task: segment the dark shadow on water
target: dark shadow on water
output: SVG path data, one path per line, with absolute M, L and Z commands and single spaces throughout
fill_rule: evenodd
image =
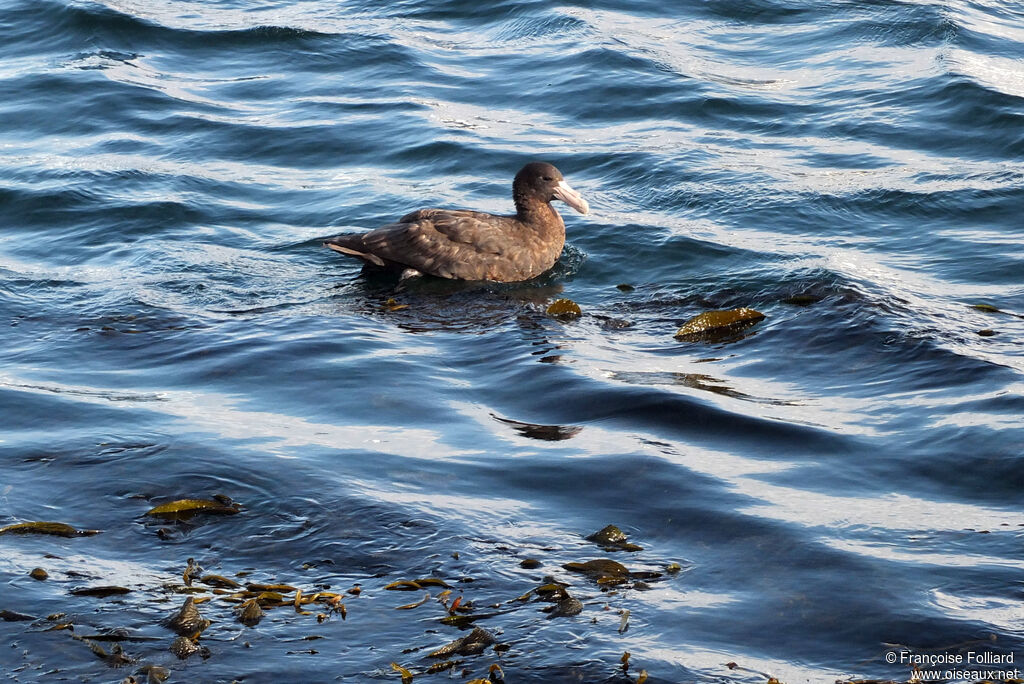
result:
M 481 281 L 458 281 L 426 276 L 400 281 L 392 274 L 378 270 L 364 269 L 357 277 L 337 287 L 341 291 L 338 296 L 347 300 L 352 310 L 371 316 L 387 316 L 398 328 L 412 333 L 435 332 L 455 332 L 484 333 L 526 314 L 543 311 L 550 302 L 562 293 L 563 285 L 552 278 L 550 273 L 522 283 L 501 283 Z
M 783 406 L 795 406 L 800 404 L 796 402 L 757 397 L 734 389 L 719 379 L 705 374 L 669 372 L 622 371 L 611 374 L 611 378 L 628 384 L 641 385 L 676 385 L 711 392 L 719 395 L 741 400 Z
M 583 426 L 561 425 L 546 425 L 523 422 L 501 417 L 491 412 L 490 416 L 499 422 L 510 426 L 520 434 L 526 437 L 546 441 L 560 441 L 570 439 L 582 431 Z

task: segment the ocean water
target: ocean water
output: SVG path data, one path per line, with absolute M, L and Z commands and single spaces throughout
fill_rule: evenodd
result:
M 171 682 L 400 682 L 399 664 L 421 682 L 482 679 L 498 663 L 507 682 L 635 682 L 643 669 L 650 683 L 911 679 L 912 656 L 1013 659 L 981 668 L 1008 672 L 1024 663 L 1024 7 L 1015 0 L 980 2 L 762 0 L 542 2 L 177 0 L 5 0 L 0 18 L 0 525 L 51 520 L 102 533 L 80 537 L 0 535 L 0 675 L 10 682 L 118 682 L 150 664 L 169 669 Z M 559 205 L 568 227 L 566 253 L 552 272 L 524 285 L 393 282 L 321 247 L 324 237 L 379 225 L 429 205 L 510 212 L 510 179 L 526 160 L 554 162 L 593 207 L 584 218 Z M 345 617 L 325 604 L 273 607 L 255 627 L 239 623 L 225 595 L 204 594 L 203 654 L 178 660 L 163 621 L 179 608 L 187 558 L 221 577 L 344 593 Z M 499 644 L 432 675 L 430 651 L 469 633 L 446 623 L 440 585 L 404 594 L 383 587 L 415 578 L 441 578 Z M 701 311 L 753 307 L 767 318 L 741 334 L 699 342 L 674 339 L 678 326 Z M 166 522 L 145 514 L 158 503 L 229 495 L 241 512 Z M 601 584 L 562 565 L 602 558 L 660 576 Z M 552 617 L 530 591 L 554 578 L 584 604 L 580 615 Z M 605 550 L 584 538 L 607 524 L 617 524 L 642 551 Z M 546 315 L 547 304 L 565 296 L 584 312 L 569 322 Z M 82 637 L 110 652 L 118 642 L 133 663 L 114 669 Z M 131 592 L 102 598 L 71 591 L 109 584 Z M 954 677 L 980 669 L 973 663 L 944 668 Z

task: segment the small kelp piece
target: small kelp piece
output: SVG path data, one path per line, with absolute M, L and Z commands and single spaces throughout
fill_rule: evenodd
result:
M 120 644 L 114 643 L 109 652 L 98 643 L 88 638 L 72 634 L 72 638 L 85 643 L 96 656 L 104 660 L 112 667 L 121 667 L 135 661 L 126 654 Z
M 546 583 L 531 590 L 515 600 L 520 601 L 524 601 L 528 599 L 531 593 L 535 594 L 539 599 L 547 601 L 555 601 L 568 595 L 566 589 L 568 585 L 563 583 L 555 582 L 552 578 L 548 577 Z
M 170 678 L 171 672 L 167 668 L 155 665 L 145 665 L 138 670 L 139 674 L 147 675 L 146 684 L 162 684 Z
M 409 304 L 403 304 L 399 303 L 396 299 L 392 298 L 388 298 L 382 306 L 382 309 L 389 312 L 398 311 L 403 309 L 408 308 Z
M 84 536 L 89 536 L 98 534 L 101 530 L 79 530 L 67 524 L 55 522 L 40 522 L 29 522 L 13 524 L 0 528 L 0 534 L 41 534 L 67 537 Z
M 265 592 L 290 593 L 294 592 L 298 589 L 292 585 L 284 584 L 274 584 L 250 583 L 246 585 L 246 590 L 252 592 Z
M 474 627 L 471 633 L 464 637 L 457 639 L 442 647 L 428 654 L 429 657 L 446 657 L 453 654 L 466 655 L 474 655 L 480 653 L 488 646 L 496 642 L 494 637 L 490 632 L 479 627 Z
M 398 610 L 407 610 L 416 608 L 424 604 L 429 600 L 431 596 L 429 592 L 425 592 L 425 593 L 421 600 L 416 602 L 395 607 Z
M 433 674 L 452 669 L 461 665 L 465 661 L 459 660 L 450 660 L 430 665 L 426 670 L 426 674 Z
M 691 318 L 674 334 L 677 339 L 688 341 L 724 341 L 767 317 L 763 314 L 750 308 L 741 308 L 731 310 L 707 311 Z
M 443 624 L 460 628 L 460 629 L 469 627 L 474 622 L 483 619 L 493 618 L 498 613 L 479 613 L 481 614 L 463 615 L 449 615 L 439 620 Z
M 630 575 L 629 570 L 622 564 L 610 559 L 596 559 L 581 563 L 577 562 L 570 562 L 562 565 L 564 569 L 585 574 L 596 580 L 607 578 L 624 578 Z
M 643 547 L 629 542 L 626 534 L 621 529 L 614 525 L 610 524 L 598 531 L 586 537 L 587 540 L 597 543 L 605 549 L 611 551 L 618 550 L 630 552 L 641 551 Z
M 388 584 L 384 588 L 385 590 L 406 591 L 417 591 L 423 589 L 423 587 L 418 581 L 406 580 L 399 580 Z
M 619 528 L 613 524 L 609 524 L 600 530 L 586 537 L 587 540 L 604 545 L 612 545 L 627 541 L 627 535 Z
M 250 599 L 239 605 L 238 612 L 238 621 L 247 626 L 252 627 L 259 623 L 265 613 L 260 606 L 257 599 Z
M 548 618 L 565 617 L 570 617 L 580 614 L 583 610 L 583 604 L 577 599 L 565 592 L 563 596 L 552 608 L 549 609 Z
M 203 570 L 195 560 L 195 559 L 191 557 L 187 559 L 187 566 L 183 573 L 183 581 L 186 586 L 191 587 L 193 579 L 200 577 Z
M 983 303 L 971 305 L 971 308 L 982 312 L 989 313 L 1002 313 L 1000 309 L 992 305 Z
M 232 579 L 219 575 L 209 574 L 201 577 L 199 581 L 210 586 L 218 588 L 232 589 L 241 587 L 240 583 Z
M 448 583 L 441 579 L 437 578 L 419 578 L 413 581 L 422 587 L 431 586 L 435 586 L 447 588 L 451 586 Z
M 240 505 L 225 497 L 217 497 L 213 500 L 197 499 L 181 499 L 162 504 L 147 511 L 145 515 L 169 519 L 184 520 L 200 513 L 233 515 L 240 511 Z
M 90 587 L 85 587 L 70 589 L 69 593 L 78 596 L 87 596 L 103 598 L 130 593 L 130 589 L 119 586 L 94 586 Z
M 392 669 L 400 674 L 402 684 L 411 684 L 413 681 L 413 674 L 406 668 L 393 661 L 391 664 Z
M 46 580 L 49 576 L 46 570 L 40 567 L 38 567 L 29 572 L 29 576 L 37 580 L 41 581 Z
M 579 305 L 572 300 L 566 298 L 562 298 L 556 300 L 549 305 L 546 310 L 547 314 L 554 317 L 562 319 L 572 319 L 580 317 L 582 313 Z
M 211 624 L 211 621 L 203 618 L 200 613 L 192 596 L 186 598 L 184 603 L 180 610 L 172 617 L 166 623 L 169 628 L 181 635 L 186 636 L 192 636 L 202 632 L 205 628 Z
M 172 643 L 169 649 L 177 658 L 184 660 L 202 650 L 194 640 L 184 636 L 178 636 Z

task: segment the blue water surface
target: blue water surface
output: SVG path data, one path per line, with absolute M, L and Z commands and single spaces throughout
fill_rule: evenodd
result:
M 398 663 L 423 682 L 483 679 L 496 663 L 510 682 L 635 682 L 643 669 L 651 682 L 825 682 L 913 677 L 903 654 L 990 654 L 1024 663 L 1024 419 L 1024 8 L 1015 0 L 930 2 L 761 0 L 544 2 L 532 1 L 7 0 L 0 11 L 0 526 L 49 520 L 103 532 L 87 537 L 0 535 L 0 670 L 9 682 L 117 682 L 149 664 L 169 669 L 171 682 L 399 682 Z M 320 246 L 326 236 L 378 226 L 417 208 L 436 206 L 510 212 L 513 174 L 530 159 L 554 162 L 593 207 L 584 218 L 561 206 L 569 241 L 556 269 L 533 282 L 511 285 L 388 280 Z M 238 623 L 231 601 L 202 583 L 205 654 L 178 660 L 163 622 L 180 607 L 188 557 L 214 575 L 345 595 L 346 615 L 326 603 L 272 608 L 254 628 Z M 440 622 L 457 595 L 501 645 L 430 675 L 431 651 L 469 632 Z M 694 314 L 746 306 L 767 318 L 732 337 L 682 341 L 673 335 Z M 241 504 L 239 514 L 165 522 L 145 513 L 159 503 L 221 494 Z M 609 557 L 650 578 L 601 584 L 562 565 Z M 554 579 L 584 603 L 580 615 L 550 617 L 532 590 Z M 612 522 L 643 550 L 606 550 L 584 537 Z M 442 578 L 452 591 L 388 592 L 390 582 Z M 577 301 L 584 315 L 565 321 L 544 312 L 558 297 Z M 115 669 L 82 636 L 110 651 L 117 642 L 134 663 Z M 109 584 L 132 592 L 103 598 L 70 591 Z

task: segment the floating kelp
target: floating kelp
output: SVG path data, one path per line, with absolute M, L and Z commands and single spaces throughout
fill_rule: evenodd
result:
M 69 622 L 62 622 L 51 626 L 42 631 L 61 631 L 66 630 L 73 631 L 74 627 L 73 623 Z
M 145 513 L 144 515 L 177 520 L 186 520 L 200 513 L 209 514 L 232 515 L 240 512 L 240 505 L 223 496 L 216 496 L 213 500 L 199 499 L 180 499 L 156 506 Z
M 992 305 L 983 303 L 971 305 L 971 308 L 982 312 L 995 314 L 1002 313 L 1000 309 Z
M 547 609 L 549 619 L 559 617 L 570 617 L 580 614 L 584 608 L 582 602 L 575 598 L 565 593 L 563 598 L 556 603 L 553 607 Z
M 0 610 L 0 620 L 8 622 L 17 621 L 31 621 L 37 619 L 33 616 L 6 610 Z
M 474 627 L 471 633 L 464 637 L 457 639 L 442 647 L 428 654 L 431 657 L 445 657 L 453 654 L 466 655 L 474 655 L 480 653 L 488 646 L 494 643 L 495 639 L 491 633 L 479 627 Z
M 140 642 L 159 641 L 160 639 L 156 637 L 144 636 L 133 632 L 126 628 L 121 627 L 112 629 L 99 633 L 81 635 L 83 638 L 99 642 Z
M 413 674 L 409 670 L 395 662 L 392 662 L 391 665 L 392 669 L 397 672 L 401 674 L 401 680 L 402 684 L 411 684 L 413 681 Z
M 595 314 L 594 317 L 600 324 L 603 330 L 612 331 L 623 330 L 631 327 L 635 324 L 627 319 L 608 316 L 600 314 Z
M 181 635 L 186 636 L 195 636 L 202 632 L 205 628 L 211 624 L 211 621 L 203 618 L 198 609 L 194 598 L 190 596 L 186 598 L 184 603 L 180 610 L 171 618 L 166 623 L 169 628 Z
M 499 613 L 487 613 L 485 614 L 461 615 L 448 615 L 440 620 L 441 623 L 450 626 L 454 626 L 460 628 L 464 628 L 469 627 L 472 623 L 476 621 L 493 617 Z
M 128 594 L 132 591 L 126 587 L 116 586 L 96 586 L 90 587 L 73 588 L 68 591 L 73 595 L 80 596 L 86 596 L 104 598 L 111 596 Z
M 629 542 L 626 534 L 621 529 L 614 525 L 610 524 L 600 530 L 586 537 L 587 540 L 592 541 L 600 545 L 607 551 L 620 550 L 631 552 L 642 551 L 643 547 Z
M 806 307 L 821 301 L 825 298 L 821 296 L 807 293 L 790 296 L 782 300 L 786 303 L 797 306 Z
M 185 571 L 181 573 L 181 580 L 185 583 L 185 587 L 191 587 L 191 582 L 200 576 L 203 572 L 203 568 L 197 563 L 195 558 L 190 558 L 185 561 Z
M 246 585 L 246 590 L 252 592 L 266 592 L 289 593 L 297 591 L 297 587 L 285 584 L 272 584 L 250 583 Z
M 587 540 L 604 545 L 612 545 L 621 543 L 627 541 L 627 535 L 619 528 L 613 524 L 609 524 L 600 530 L 586 537 Z
M 400 304 L 396 299 L 392 298 L 388 298 L 382 306 L 383 310 L 391 312 L 401 310 L 406 308 L 410 305 L 404 304 Z
M 210 574 L 201 577 L 199 581 L 209 586 L 228 589 L 238 588 L 242 586 L 239 582 L 219 575 Z
M 468 612 L 473 610 L 471 602 L 463 603 L 463 597 L 459 595 L 451 604 L 448 608 L 449 613 L 453 614 L 457 611 Z
M 675 335 L 677 339 L 688 341 L 724 341 L 767 317 L 763 314 L 750 308 L 739 308 L 739 309 L 719 311 L 707 311 L 697 315 L 685 322 Z
M 977 335 L 984 337 L 990 337 L 996 335 L 995 331 L 991 329 L 982 329 L 977 331 Z
M 137 674 L 142 674 L 146 675 L 146 684 L 162 684 L 170 678 L 171 673 L 169 669 L 160 666 L 152 665 L 146 665 L 138 669 Z
M 566 590 L 567 584 L 553 581 L 553 578 L 545 577 L 546 582 L 514 600 L 523 601 L 528 599 L 531 593 L 535 594 L 543 600 L 556 600 L 567 595 Z
M 178 636 L 172 643 L 169 649 L 174 655 L 180 659 L 184 660 L 196 653 L 201 652 L 201 647 L 193 640 L 184 636 Z
M 562 565 L 564 569 L 585 574 L 594 579 L 609 578 L 625 578 L 630 576 L 630 572 L 625 566 L 618 562 L 610 559 L 596 559 L 581 563 L 577 562 L 571 562 Z
M 114 643 L 109 652 L 98 643 L 90 639 L 72 634 L 72 638 L 78 641 L 85 643 L 97 657 L 103 659 L 106 663 L 112 667 L 121 667 L 136 662 L 131 657 L 126 654 L 120 644 Z
M 414 580 L 398 580 L 390 583 L 384 587 L 385 590 L 400 591 L 409 591 L 420 590 L 429 586 L 437 586 L 447 588 L 451 585 L 443 580 L 436 578 L 422 578 Z
M 243 590 L 232 593 L 228 593 L 222 589 L 214 589 L 214 593 L 220 594 L 223 600 L 238 603 L 242 603 L 252 600 L 256 602 L 263 608 L 269 608 L 295 604 L 293 599 L 288 599 L 282 594 L 275 592 L 252 592 L 247 590 Z M 301 601 L 303 603 L 310 603 L 325 598 L 322 594 L 316 594 L 308 598 L 304 597 Z
M 29 576 L 37 580 L 41 581 L 46 580 L 49 576 L 46 570 L 40 567 L 38 567 L 29 572 Z
M 443 580 L 436 578 L 422 578 L 414 580 L 416 584 L 420 585 L 421 587 L 432 586 L 437 586 L 447 588 L 451 586 Z
M 580 307 L 572 299 L 562 298 L 553 302 L 547 307 L 546 312 L 549 315 L 560 319 L 567 320 L 580 317 L 582 313 Z
M 238 610 L 238 621 L 247 626 L 252 627 L 259 623 L 265 613 L 260 606 L 259 602 L 255 599 L 250 599 L 241 604 Z
M 41 534 L 67 537 L 84 536 L 91 536 L 100 533 L 100 530 L 79 530 L 67 524 L 55 522 L 26 522 L 9 525 L 0 529 L 0 535 L 5 534 Z
M 403 605 L 395 607 L 398 610 L 407 610 L 416 608 L 424 604 L 429 600 L 431 596 L 429 592 L 425 592 L 424 596 L 420 601 L 413 603 Z
M 627 283 L 621 283 L 615 286 L 617 289 L 624 292 L 631 292 L 635 290 L 635 286 Z
M 451 669 L 462 665 L 466 661 L 458 660 L 449 660 L 434 664 L 430 666 L 426 669 L 427 674 L 433 674 Z
M 337 612 L 346 617 L 345 600 L 363 593 L 363 588 L 346 583 L 338 587 L 338 591 L 312 591 L 278 579 L 274 576 L 259 578 L 257 568 L 243 573 L 224 569 L 225 575 L 204 574 L 198 563 L 192 558 L 177 580 L 157 587 L 162 602 L 169 595 L 201 592 L 201 596 L 183 595 L 177 611 L 167 610 L 168 619 L 162 624 L 177 634 L 170 650 L 183 660 L 198 652 L 209 658 L 210 651 L 201 645 L 200 637 L 213 621 L 228 623 L 236 620 L 259 633 L 265 611 L 286 605 L 288 615 L 275 627 L 305 620 L 330 621 Z M 482 621 L 518 612 L 517 629 L 542 622 L 538 609 L 543 607 L 548 619 L 564 618 L 570 620 L 588 610 L 597 615 L 591 600 L 584 602 L 569 593 L 570 585 L 551 575 L 517 599 L 509 598 L 515 593 L 486 599 L 489 612 L 472 612 L 474 602 L 483 607 L 483 596 L 475 596 L 476 602 L 464 598 L 462 582 L 472 581 L 473 577 L 462 577 L 457 589 L 452 590 L 448 581 L 441 579 L 448 570 L 437 570 L 440 576 L 398 580 L 382 586 L 388 580 L 366 576 L 368 586 L 378 590 L 382 588 L 394 591 L 420 591 L 421 599 L 396 607 L 401 610 L 419 609 L 423 619 L 413 621 L 421 625 L 425 619 L 436 627 L 438 620 L 447 627 L 466 629 L 461 638 L 450 642 L 430 653 L 429 657 L 439 661 L 425 673 L 434 673 L 453 669 L 464 664 L 458 657 L 477 655 L 493 647 L 497 653 L 509 650 L 510 644 L 496 644 L 493 634 L 479 625 Z M 620 584 L 626 590 L 639 588 L 638 578 L 658 576 L 658 573 L 632 571 L 622 564 L 607 557 L 584 562 L 566 563 L 561 568 L 585 575 L 602 588 L 606 611 L 618 609 L 620 634 L 629 628 L 629 612 L 614 604 L 615 596 L 621 593 Z M 629 544 L 626 534 L 614 525 L 608 525 L 586 538 L 611 550 L 621 550 Z M 531 558 L 523 559 L 526 553 L 503 547 L 508 564 L 531 570 L 541 566 L 540 562 Z M 115 595 L 130 591 L 123 587 L 86 587 L 78 593 L 97 596 Z M 563 578 L 562 570 L 557 567 L 564 558 L 555 559 L 558 548 L 543 548 L 545 563 Z M 486 677 L 487 684 L 505 681 L 500 667 L 492 667 Z M 467 669 L 454 675 L 459 682 L 481 674 Z M 594 617 L 585 624 L 603 625 L 607 621 Z M 123 655 L 114 649 L 105 656 L 117 659 Z M 428 649 L 421 645 L 407 650 L 426 653 Z M 71 623 L 62 623 L 56 628 L 73 630 Z M 225 501 L 211 500 L 205 503 L 226 506 Z M 512 575 L 522 578 L 533 573 L 518 573 L 513 570 Z M 145 597 L 149 594 L 134 586 L 138 595 Z M 129 638 L 111 634 L 110 641 Z M 93 642 L 102 641 L 103 636 L 87 637 Z M 433 605 L 432 597 L 443 607 L 444 612 Z M 522 603 L 530 600 L 541 605 L 526 606 Z M 248 574 L 243 587 L 237 580 Z M 665 572 L 665 561 L 655 566 Z M 200 613 L 199 606 L 202 601 L 209 601 Z M 315 605 L 323 611 L 303 609 Z M 162 639 L 161 648 L 166 648 L 169 641 Z M 422 677 L 425 671 L 421 669 L 414 675 Z M 377 601 L 377 609 L 388 606 Z M 320 583 L 316 587 L 329 588 L 328 584 Z M 477 667 L 483 666 L 487 661 L 478 661 Z M 305 653 L 311 651 L 289 651 L 289 653 Z M 281 576 L 283 580 L 298 579 Z M 242 634 L 253 634 L 244 629 Z M 365 608 L 374 608 L 372 602 Z

